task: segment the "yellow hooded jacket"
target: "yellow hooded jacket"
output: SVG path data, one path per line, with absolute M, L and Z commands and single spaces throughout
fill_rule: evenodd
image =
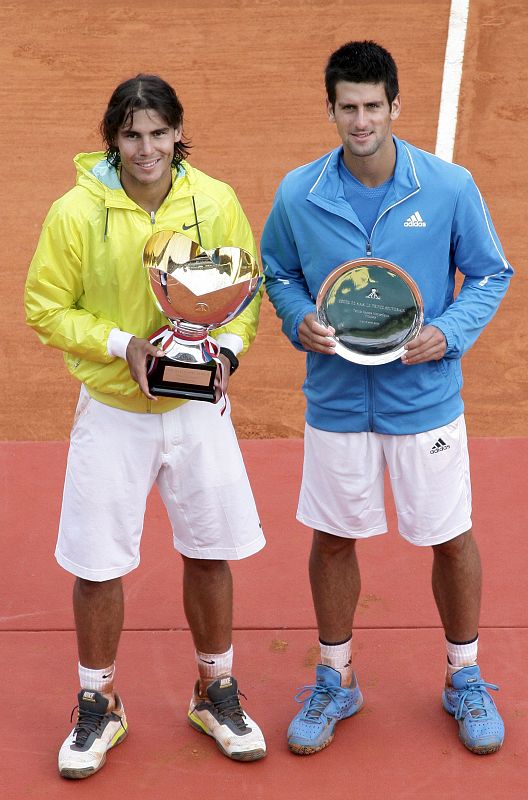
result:
M 172 188 L 155 215 L 151 215 L 139 206 L 124 192 L 115 169 L 108 164 L 103 153 L 81 154 L 76 157 L 77 179 L 75 187 L 53 204 L 46 218 L 26 282 L 25 296 L 26 318 L 44 344 L 64 350 L 67 367 L 72 375 L 85 384 L 91 396 L 106 404 L 129 411 L 162 413 L 186 401 L 161 398 L 151 403 L 130 375 L 127 361 L 108 354 L 107 343 L 111 329 L 117 328 L 144 339 L 168 322 L 156 308 L 148 287 L 148 274 L 142 263 L 142 252 L 147 239 L 158 230 L 180 231 L 198 242 L 193 197 L 196 208 L 202 246 L 207 249 L 223 246 L 238 246 L 257 256 L 256 246 L 249 224 L 231 187 L 208 176 L 183 161 L 173 172 Z M 231 333 L 242 338 L 244 353 L 256 336 L 262 289 L 240 315 L 212 334 Z

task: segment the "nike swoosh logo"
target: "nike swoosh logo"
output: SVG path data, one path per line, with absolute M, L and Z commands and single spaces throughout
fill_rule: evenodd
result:
M 208 660 L 201 658 L 200 657 L 200 661 L 204 662 L 202 663 L 212 664 L 210 665 L 215 664 L 215 661 L 213 660 Z
M 205 221 L 202 220 L 200 221 L 199 221 L 190 225 L 183 224 L 182 226 L 182 230 L 188 230 L 194 227 Z

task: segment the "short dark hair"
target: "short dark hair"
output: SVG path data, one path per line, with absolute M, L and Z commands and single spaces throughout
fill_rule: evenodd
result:
M 183 123 L 183 107 L 172 87 L 159 76 L 141 73 L 117 86 L 110 98 L 107 108 L 100 126 L 100 130 L 106 149 L 107 160 L 114 166 L 118 166 L 120 159 L 119 151 L 115 144 L 118 131 L 123 125 L 133 125 L 134 111 L 150 109 L 157 112 L 166 122 L 170 127 L 179 128 Z M 190 152 L 190 142 L 182 138 L 179 142 L 175 142 L 172 165 L 177 166 Z
M 387 99 L 390 106 L 399 92 L 397 69 L 396 63 L 389 52 L 379 45 L 372 41 L 353 41 L 345 44 L 330 55 L 325 71 L 325 83 L 327 96 L 330 103 L 334 108 L 336 99 L 336 85 L 338 81 L 346 81 L 358 83 L 384 84 Z

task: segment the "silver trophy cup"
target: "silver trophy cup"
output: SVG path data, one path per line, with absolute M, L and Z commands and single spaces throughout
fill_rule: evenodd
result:
M 208 251 L 183 234 L 171 231 L 160 231 L 151 236 L 144 247 L 143 264 L 148 271 L 150 292 L 157 307 L 168 320 L 168 325 L 150 335 L 150 341 L 165 353 L 163 357 L 151 359 L 147 373 L 150 392 L 155 395 L 215 402 L 214 384 L 219 346 L 209 334 L 213 330 L 224 325 L 238 315 L 258 292 L 262 279 L 259 263 L 250 253 L 240 248 L 227 246 Z

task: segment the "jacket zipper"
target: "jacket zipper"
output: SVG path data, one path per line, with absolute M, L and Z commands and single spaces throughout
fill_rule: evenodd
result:
M 374 376 L 373 372 L 374 368 L 373 366 L 367 366 L 367 376 L 369 392 L 368 414 L 368 418 L 369 430 L 372 432 L 374 429 L 374 414 L 373 410 L 374 390 Z
M 151 210 L 150 215 L 150 220 L 152 228 L 156 227 L 155 226 L 156 221 L 155 216 L 155 212 Z M 147 398 L 147 413 L 152 413 L 152 402 L 151 400 Z
M 373 408 L 374 386 L 373 366 L 366 366 L 367 373 L 368 391 L 368 425 L 371 432 L 373 431 Z M 372 254 L 371 240 L 367 238 L 366 249 L 366 256 L 371 258 Z
M 374 376 L 373 371 L 374 367 L 370 366 L 367 366 L 367 374 L 369 398 L 368 407 L 368 422 L 370 431 L 374 431 L 374 413 L 373 409 L 374 401 Z M 419 191 L 417 188 L 415 191 L 385 209 L 375 222 L 370 235 L 367 239 L 366 246 L 366 257 L 372 257 L 372 238 L 374 230 L 380 219 L 390 210 L 402 202 L 408 199 Z

